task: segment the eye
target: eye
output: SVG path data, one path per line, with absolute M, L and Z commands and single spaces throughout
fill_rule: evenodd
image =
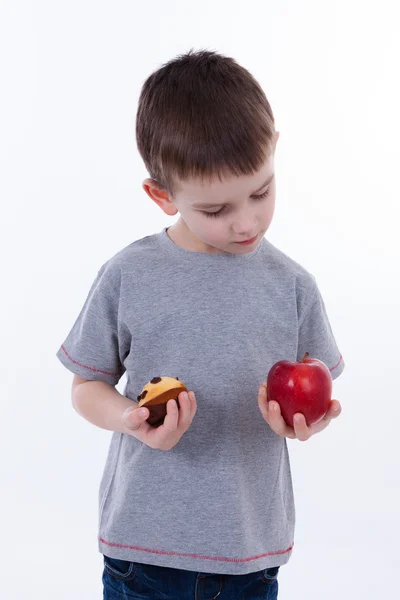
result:
M 225 209 L 225 207 L 222 207 L 219 211 L 215 212 L 211 212 L 201 211 L 203 214 L 209 217 L 218 217 Z
M 226 206 L 223 206 L 220 210 L 215 212 L 212 212 L 200 211 L 208 217 L 217 217 L 221 215 L 225 210 Z M 260 200 L 264 199 L 268 196 L 270 192 L 270 188 L 268 188 L 263 194 L 259 195 L 252 195 L 251 198 L 253 199 Z
M 270 189 L 271 188 L 267 188 L 267 189 L 263 194 L 259 195 L 256 195 L 250 196 L 254 199 L 260 199 L 260 200 L 265 198 L 269 195 Z

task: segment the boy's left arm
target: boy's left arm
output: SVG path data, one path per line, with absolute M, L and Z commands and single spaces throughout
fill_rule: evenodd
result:
M 307 292 L 299 293 L 298 303 L 299 309 L 298 341 L 297 356 L 298 362 L 307 351 L 310 357 L 316 358 L 324 362 L 329 369 L 333 380 L 337 378 L 343 371 L 345 365 L 341 354 L 336 343 L 327 314 L 324 302 L 314 277 L 311 276 L 311 285 Z M 279 404 L 273 398 L 267 399 L 266 379 L 259 389 L 258 402 L 260 410 L 265 420 L 273 430 L 279 435 L 293 439 L 305 441 L 328 426 L 331 421 L 339 416 L 341 412 L 341 406 L 338 400 L 332 400 L 328 410 L 324 417 L 319 422 L 308 427 L 304 415 L 299 413 L 294 416 L 294 427 L 288 426 L 281 415 Z

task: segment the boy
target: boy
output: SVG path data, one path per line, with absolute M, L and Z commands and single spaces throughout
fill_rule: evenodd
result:
M 175 600 L 218 599 L 222 600 L 278 598 L 278 568 L 288 562 L 293 548 L 295 510 L 286 437 L 305 440 L 340 414 L 340 404 L 334 400 L 323 420 L 308 429 L 302 414 L 293 430 L 283 422 L 278 404 L 266 398 L 265 385 L 269 368 L 280 359 L 300 360 L 306 351 L 329 366 L 333 380 L 344 368 L 315 278 L 264 238 L 273 217 L 275 198 L 274 154 L 278 138 L 269 101 L 252 75 L 230 58 L 209 51 L 189 52 L 164 65 L 147 79 L 140 95 L 136 128 L 138 148 L 150 175 L 142 185 L 148 196 L 168 215 L 181 215 L 173 225 L 130 244 L 101 266 L 76 322 L 56 355 L 73 374 L 73 406 L 83 418 L 113 433 L 99 493 L 99 550 L 104 556 L 103 586 L 105 599 L 140 598 Z M 180 377 L 190 392 L 168 402 L 165 424 L 153 429 L 147 422 L 148 409 L 138 409 L 137 396 L 148 381 L 157 376 Z M 114 388 L 125 371 L 128 377 L 123 396 Z

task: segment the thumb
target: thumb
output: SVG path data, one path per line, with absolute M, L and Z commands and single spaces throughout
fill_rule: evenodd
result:
M 122 415 L 121 420 L 125 428 L 129 431 L 133 431 L 137 430 L 148 417 L 149 413 L 148 409 L 135 407 L 136 408 L 128 407 Z

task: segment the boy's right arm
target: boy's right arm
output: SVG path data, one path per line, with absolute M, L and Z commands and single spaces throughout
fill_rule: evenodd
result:
M 122 416 L 127 408 L 138 408 L 138 402 L 133 401 L 120 394 L 113 386 L 105 382 L 88 380 L 75 375 L 73 379 L 71 395 L 73 406 L 78 414 L 93 424 L 103 429 L 124 433 L 127 433 L 126 428 L 122 422 Z
M 179 396 L 179 410 L 175 400 L 169 400 L 167 404 L 167 414 L 163 424 L 156 428 L 150 426 L 146 420 L 149 416 L 149 409 L 138 409 L 138 403 L 122 395 L 111 385 L 106 382 L 87 380 L 75 375 L 72 384 L 72 403 L 76 411 L 84 418 L 93 424 L 104 429 L 131 435 L 147 445 L 153 449 L 168 450 L 175 446 L 189 427 L 196 412 L 197 406 L 194 392 L 181 392 Z

